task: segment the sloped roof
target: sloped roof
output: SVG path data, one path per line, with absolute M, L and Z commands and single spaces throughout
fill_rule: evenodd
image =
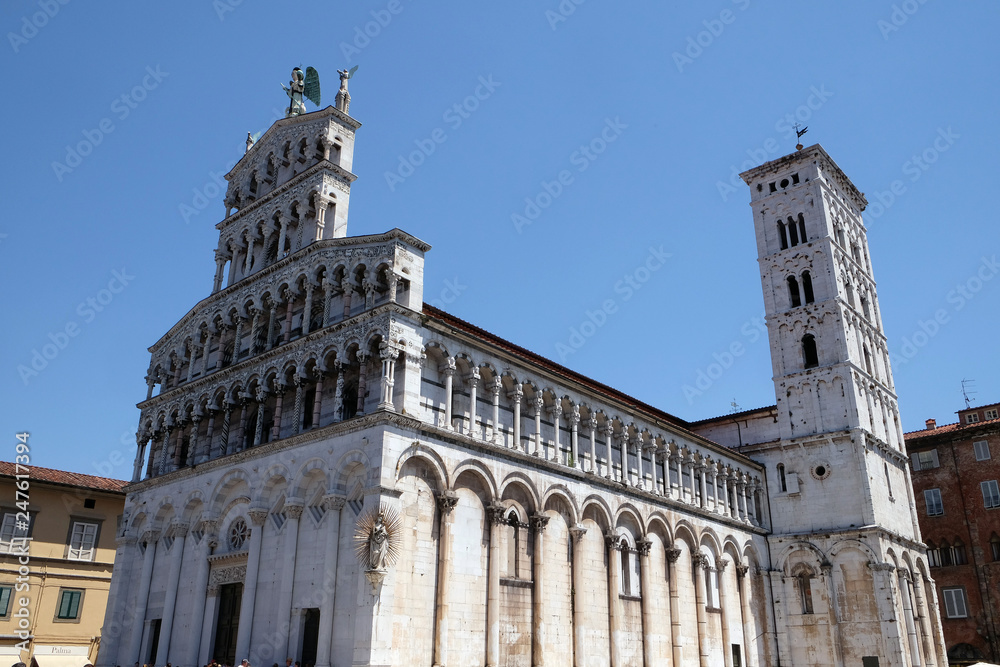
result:
M 124 494 L 124 487 L 129 483 L 121 480 L 88 475 L 79 473 L 32 466 L 22 466 L 21 471 L 17 473 L 15 463 L 0 461 L 0 477 L 13 477 L 17 474 L 23 474 L 26 469 L 29 475 L 29 480 L 45 482 L 62 485 Z

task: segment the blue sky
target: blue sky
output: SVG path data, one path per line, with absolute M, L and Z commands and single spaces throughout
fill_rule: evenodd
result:
M 749 195 L 735 173 L 793 150 L 792 121 L 810 127 L 804 143 L 821 143 L 872 203 L 865 217 L 905 430 L 920 429 L 928 416 L 948 423 L 963 404 L 960 380 L 973 379 L 978 403 L 1000 402 L 998 232 L 995 208 L 998 7 L 996 3 L 926 0 L 811 3 L 749 0 L 673 3 L 549 0 L 513 4 L 380 0 L 346 5 L 299 1 L 294 10 L 261 0 L 148 3 L 7 2 L 0 11 L 5 159 L 0 164 L 5 206 L 0 242 L 8 318 L 3 344 L 2 425 L 13 456 L 14 432 L 28 430 L 35 464 L 119 477 L 129 476 L 149 346 L 211 289 L 222 202 L 220 176 L 242 155 L 246 133 L 264 130 L 287 103 L 279 85 L 296 65 L 317 67 L 330 105 L 337 87 L 336 69 L 356 66 L 351 114 L 364 124 L 357 136 L 349 235 L 401 228 L 430 243 L 424 298 L 475 324 L 688 420 L 774 403 L 769 350 L 759 325 L 763 310 Z

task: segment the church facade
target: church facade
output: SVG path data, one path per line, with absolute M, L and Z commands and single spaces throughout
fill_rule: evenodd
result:
M 287 656 L 308 666 L 544 666 L 945 665 L 937 596 L 920 538 L 861 214 L 866 201 L 819 145 L 804 149 L 743 174 L 751 190 L 778 406 L 692 424 L 547 360 L 423 302 L 423 262 L 430 245 L 398 229 L 371 236 L 346 236 L 355 134 L 345 84 L 335 106 L 278 120 L 230 172 L 212 291 L 152 346 L 133 474 L 120 531 L 98 665 L 227 663 L 282 664 Z

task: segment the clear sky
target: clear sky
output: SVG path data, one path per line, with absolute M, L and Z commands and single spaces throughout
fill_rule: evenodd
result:
M 866 220 L 885 329 L 889 338 L 904 429 L 915 430 L 930 416 L 946 424 L 963 405 L 961 380 L 971 379 L 979 404 L 999 401 L 1000 249 L 996 210 L 999 5 L 988 1 L 875 0 L 814 3 L 750 0 L 679 3 L 574 0 L 502 3 L 377 0 L 355 3 L 226 0 L 158 3 L 13 0 L 0 10 L 4 126 L 0 242 L 7 319 L 3 341 L 2 425 L 11 459 L 17 430 L 29 430 L 33 464 L 128 478 L 149 355 L 147 349 L 211 289 L 222 204 L 221 176 L 242 154 L 247 133 L 265 130 L 288 101 L 280 87 L 294 66 L 316 66 L 322 77 L 325 105 L 333 103 L 338 68 L 354 67 L 351 114 L 364 124 L 358 132 L 348 233 L 356 236 L 400 227 L 434 246 L 427 256 L 425 299 L 479 326 L 687 420 L 774 404 L 749 195 L 735 173 L 794 150 L 793 122 L 808 126 L 805 144 L 821 143 L 871 202 Z

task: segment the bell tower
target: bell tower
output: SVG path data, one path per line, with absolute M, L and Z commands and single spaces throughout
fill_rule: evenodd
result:
M 778 646 L 785 664 L 881 664 L 902 664 L 904 651 L 919 663 L 922 649 L 914 645 L 916 635 L 912 601 L 918 587 L 928 592 L 929 604 L 937 613 L 933 586 L 925 572 L 917 576 L 922 549 L 888 353 L 862 215 L 868 201 L 820 145 L 813 145 L 740 174 L 750 189 L 776 396 L 776 440 L 747 447 L 745 452 L 765 466 L 773 532 L 768 538 L 774 560 L 769 576 L 785 603 L 775 607 L 788 629 Z M 809 628 L 823 607 L 833 632 L 819 640 Z

